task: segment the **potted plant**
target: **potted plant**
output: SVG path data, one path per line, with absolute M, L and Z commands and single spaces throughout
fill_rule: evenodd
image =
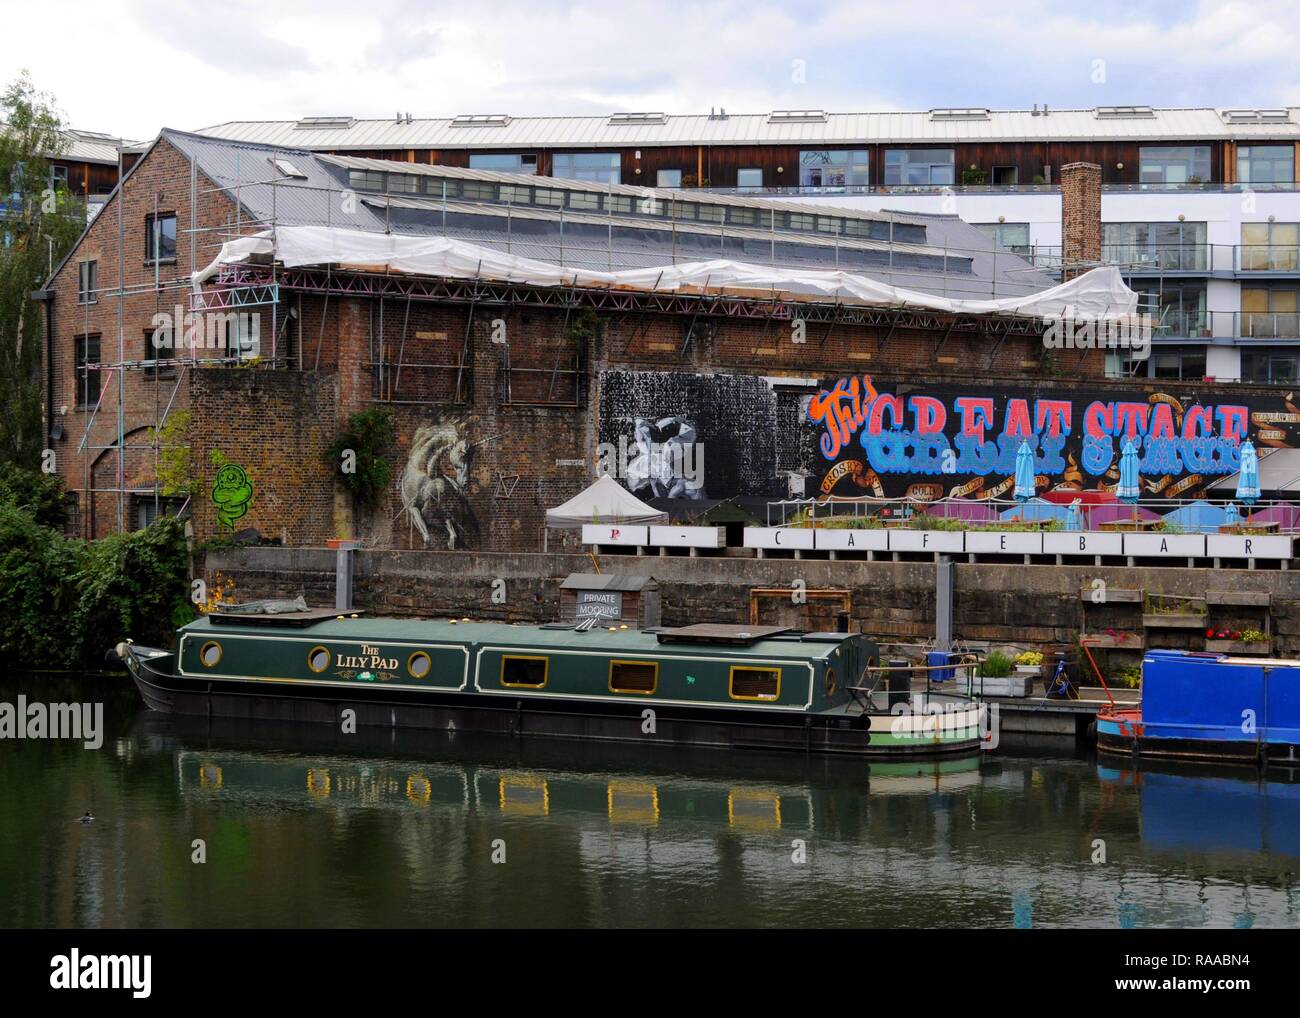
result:
M 1023 651 L 1015 657 L 1015 669 L 1017 673 L 1033 676 L 1037 676 L 1041 674 L 1044 657 L 1043 653 L 1036 651 Z

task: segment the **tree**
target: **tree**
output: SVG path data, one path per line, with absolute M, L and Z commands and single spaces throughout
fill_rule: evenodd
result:
M 40 304 L 31 297 L 73 245 L 85 226 L 85 207 L 62 183 L 52 179 L 48 161 L 67 150 L 63 121 L 50 95 L 37 89 L 25 71 L 0 94 L 0 230 L 0 461 L 15 462 L 30 468 L 38 468 L 44 441 L 41 407 L 41 370 L 44 336 Z

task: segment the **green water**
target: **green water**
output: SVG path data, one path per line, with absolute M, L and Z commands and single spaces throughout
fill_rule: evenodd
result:
M 323 726 L 256 725 L 171 718 L 144 710 L 125 679 L 54 680 L 40 676 L 0 680 L 0 700 L 103 701 L 107 733 L 98 751 L 65 741 L 0 741 L 0 927 L 477 926 L 1297 926 L 1300 913 L 1300 773 L 1220 775 L 1118 770 L 1068 746 L 1003 742 L 1002 753 L 966 762 L 888 766 L 813 758 L 660 750 L 539 741 L 479 740 L 413 732 L 347 736 Z

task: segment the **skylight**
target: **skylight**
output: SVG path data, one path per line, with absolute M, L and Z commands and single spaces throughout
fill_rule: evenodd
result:
M 503 114 L 493 114 L 489 115 L 458 115 L 451 120 L 450 127 L 479 127 L 506 126 L 510 121 L 509 115 Z
M 1150 119 L 1155 117 L 1155 110 L 1150 106 L 1104 106 L 1095 108 L 1095 116 L 1099 119 Z
M 625 112 L 612 114 L 607 122 L 611 125 L 630 124 L 661 124 L 666 123 L 666 114 L 662 112 Z
M 807 123 L 826 122 L 828 115 L 825 110 L 779 110 L 769 113 L 768 123 Z
M 986 108 L 940 108 L 929 110 L 929 116 L 932 121 L 957 121 L 990 120 L 990 111 Z
M 295 129 L 308 130 L 338 130 L 351 128 L 355 123 L 355 118 L 343 116 L 323 116 L 321 117 L 307 117 L 300 120 L 295 124 Z

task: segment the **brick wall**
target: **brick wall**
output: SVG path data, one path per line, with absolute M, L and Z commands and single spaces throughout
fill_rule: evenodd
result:
M 1102 174 L 1100 165 L 1083 162 L 1073 162 L 1060 167 L 1060 180 L 1062 195 L 1063 276 L 1067 281 L 1101 262 L 1102 229 L 1101 222 L 1101 190 Z

